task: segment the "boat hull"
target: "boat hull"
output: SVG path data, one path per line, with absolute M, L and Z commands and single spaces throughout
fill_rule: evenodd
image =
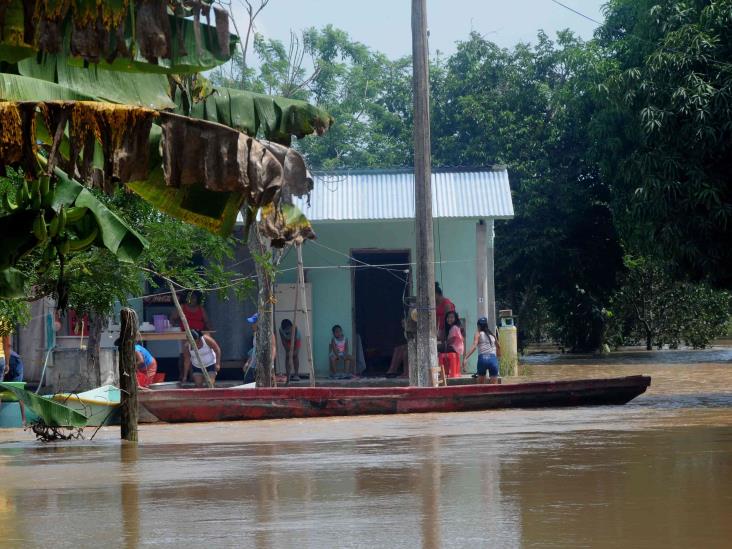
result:
M 556 407 L 602 405 L 622 405 L 643 393 L 650 384 L 651 378 L 646 376 L 631 376 L 622 378 L 558 381 L 497 385 L 468 385 L 431 388 L 401 387 L 346 388 L 336 387 L 247 389 L 241 388 L 217 389 L 182 389 L 139 392 L 140 403 L 159 419 L 166 422 L 201 422 L 243 420 L 301 418 L 356 415 L 472 411 L 506 408 Z

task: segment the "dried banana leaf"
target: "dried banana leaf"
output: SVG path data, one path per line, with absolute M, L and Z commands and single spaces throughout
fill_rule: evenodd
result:
M 282 204 L 279 208 L 272 203 L 262 208 L 261 213 L 260 229 L 265 236 L 271 239 L 271 246 L 275 248 L 282 248 L 289 244 L 300 244 L 305 240 L 317 238 L 310 222 L 299 208 L 291 204 Z

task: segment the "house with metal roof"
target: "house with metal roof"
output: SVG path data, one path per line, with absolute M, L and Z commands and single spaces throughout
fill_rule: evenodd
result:
M 301 311 L 296 321 L 303 334 L 311 333 L 316 374 L 324 377 L 328 372 L 328 348 L 334 324 L 340 325 L 351 343 L 351 354 L 359 342 L 366 372 L 375 374 L 387 370 L 394 346 L 404 343 L 401 321 L 404 315 L 404 298 L 413 294 L 415 247 L 414 204 L 414 176 L 412 170 L 357 170 L 314 173 L 314 190 L 310 196 L 297 200 L 297 204 L 312 223 L 318 239 L 302 246 L 309 314 L 308 326 Z M 434 169 L 432 175 L 432 210 L 434 222 L 435 278 L 467 324 L 467 332 L 471 334 L 479 316 L 486 316 L 495 323 L 495 298 L 493 280 L 493 227 L 495 221 L 509 219 L 514 215 L 508 173 L 505 167 L 495 166 L 487 168 L 464 168 Z M 275 319 L 292 318 L 297 277 L 295 254 L 292 250 L 281 263 Z M 306 372 L 307 357 L 304 342 L 300 355 L 300 372 Z M 283 351 L 279 348 L 278 371 L 284 370 Z

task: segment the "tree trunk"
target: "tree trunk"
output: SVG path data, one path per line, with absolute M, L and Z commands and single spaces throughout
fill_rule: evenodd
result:
M 87 350 L 86 354 L 87 362 L 87 376 L 92 387 L 100 387 L 102 383 L 101 377 L 100 356 L 100 346 L 101 334 L 104 328 L 104 323 L 105 317 L 97 313 L 91 313 L 89 316 L 89 333 L 87 343 Z
M 255 373 L 256 387 L 271 387 L 273 383 L 272 375 L 273 353 L 272 343 L 273 325 L 273 277 L 271 266 L 262 264 L 266 261 L 264 257 L 265 247 L 259 235 L 258 227 L 254 224 L 250 231 L 248 242 L 250 253 L 255 259 L 254 263 L 258 281 L 258 327 L 255 337 L 255 346 L 256 352 L 254 358 L 256 366 Z
M 647 332 L 646 335 L 646 349 L 647 351 L 651 351 L 652 349 L 652 334 L 649 332 Z

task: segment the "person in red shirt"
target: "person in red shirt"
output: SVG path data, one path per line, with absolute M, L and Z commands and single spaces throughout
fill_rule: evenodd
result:
M 443 293 L 439 283 L 435 282 L 436 319 L 437 339 L 438 342 L 444 342 L 445 335 L 444 330 L 444 324 L 447 312 L 455 311 L 455 305 L 447 298 L 443 296 Z

